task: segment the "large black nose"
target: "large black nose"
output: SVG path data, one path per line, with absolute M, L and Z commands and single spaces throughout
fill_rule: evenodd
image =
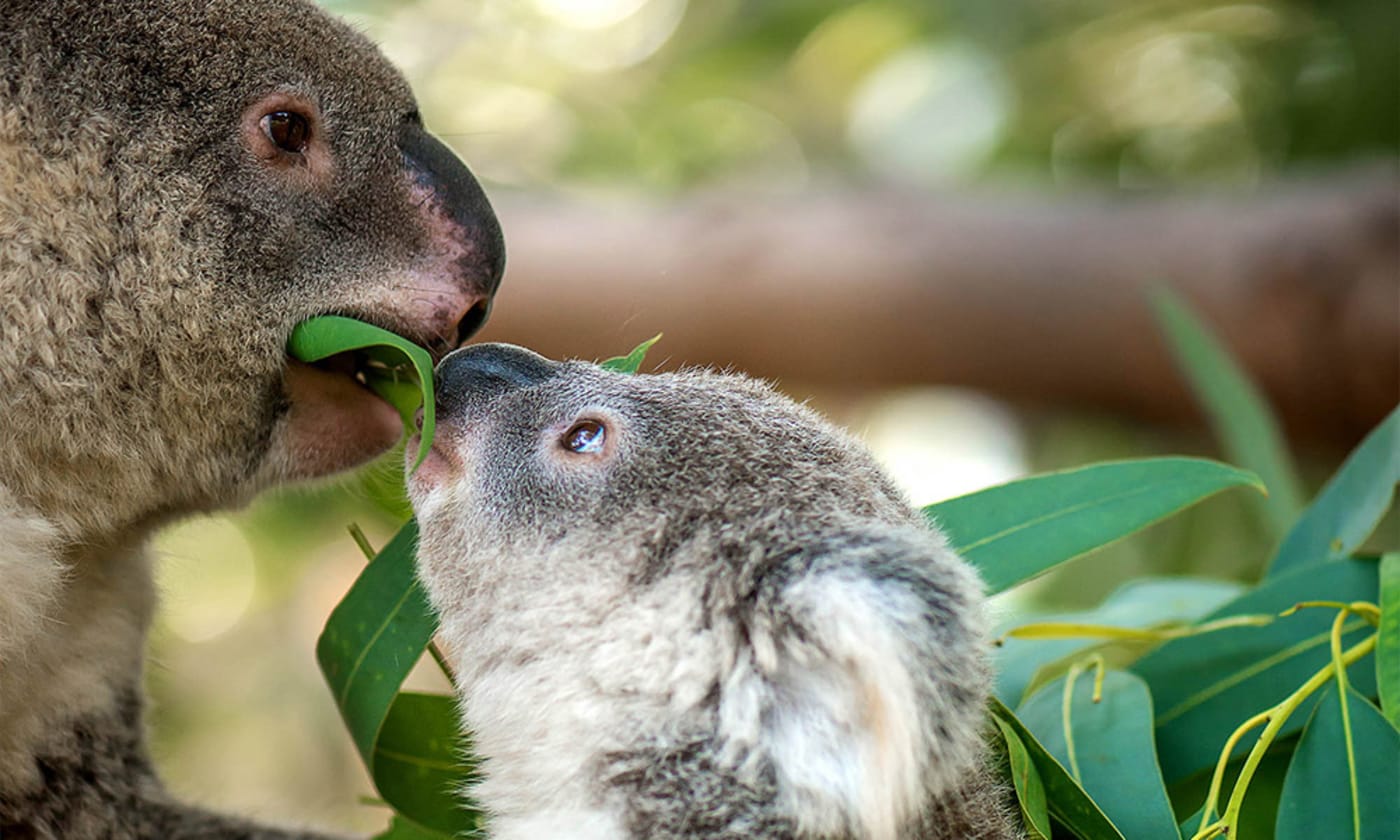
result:
M 445 416 L 469 403 L 492 397 L 505 392 L 535 385 L 553 376 L 559 364 L 527 349 L 504 343 L 489 343 L 469 346 L 450 353 L 438 365 L 435 376 L 435 387 L 440 413 Z
M 445 145 L 415 122 L 406 122 L 400 127 L 398 144 L 409 171 L 420 185 L 436 196 L 448 218 L 466 233 L 468 248 L 461 267 L 465 276 L 472 278 L 477 291 L 488 301 L 499 286 L 505 263 L 505 247 L 501 227 L 480 184 L 461 160 Z M 484 304 L 468 312 L 459 329 L 458 342 L 466 340 L 485 320 L 489 307 Z

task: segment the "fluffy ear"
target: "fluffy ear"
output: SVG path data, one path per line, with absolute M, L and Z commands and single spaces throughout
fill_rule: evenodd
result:
M 723 693 L 721 712 L 724 728 L 774 769 L 783 808 L 797 820 L 801 833 L 854 835 L 880 840 L 893 840 L 936 799 L 958 788 L 975 769 L 980 748 L 980 727 L 988 681 L 980 608 L 980 585 L 972 571 L 949 551 L 938 536 L 912 527 L 896 533 L 848 533 L 821 541 L 813 550 L 786 561 L 760 584 L 740 661 Z

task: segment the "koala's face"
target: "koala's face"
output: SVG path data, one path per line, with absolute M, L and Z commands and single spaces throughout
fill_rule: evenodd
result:
M 448 356 L 438 368 L 438 426 L 432 453 L 409 479 L 409 489 L 431 557 L 537 556 L 555 542 L 570 539 L 574 556 L 591 554 L 579 541 L 593 540 L 592 556 L 630 556 L 630 563 L 647 563 L 701 530 L 740 529 L 773 518 L 818 520 L 846 514 L 907 518 L 909 508 L 863 448 L 811 412 L 751 378 L 702 372 L 629 376 L 581 362 L 555 362 L 511 345 L 490 344 L 467 347 Z
M 354 354 L 307 366 L 288 358 L 285 344 L 296 323 L 325 313 L 355 317 L 404 335 L 441 357 L 481 327 L 504 268 L 501 230 L 481 189 L 464 165 L 425 130 L 407 83 L 365 37 L 304 0 L 26 0 L 0 11 L 0 231 L 17 231 L 0 257 L 0 282 L 18 312 L 60 312 L 16 338 L 0 375 L 0 406 L 8 416 L 36 418 L 33 429 L 11 428 L 13 468 L 0 457 L 0 477 L 40 509 L 103 528 L 94 511 L 120 523 L 224 504 L 276 481 L 321 475 L 357 464 L 393 446 L 403 428 L 394 410 L 357 382 Z

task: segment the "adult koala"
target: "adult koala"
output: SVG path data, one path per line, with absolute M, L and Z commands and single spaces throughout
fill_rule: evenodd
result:
M 155 601 L 145 543 L 153 530 L 179 516 L 243 503 L 262 487 L 355 466 L 392 445 L 401 430 L 395 411 L 357 384 L 351 357 L 314 368 L 289 361 L 283 347 L 295 323 L 323 313 L 349 314 L 412 337 L 442 356 L 479 327 L 503 269 L 502 235 L 484 196 L 468 171 L 424 130 L 408 86 L 366 39 L 301 0 L 6 0 L 0 7 L 0 836 L 14 838 L 271 837 L 283 835 L 172 802 L 155 778 L 143 743 L 141 688 L 143 645 Z

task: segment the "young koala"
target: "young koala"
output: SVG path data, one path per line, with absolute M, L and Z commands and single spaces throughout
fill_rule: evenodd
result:
M 420 526 L 419 572 L 437 611 L 475 746 L 486 761 L 472 795 L 489 812 L 495 838 L 872 838 L 1012 838 L 1020 835 L 983 767 L 982 718 L 989 681 L 980 581 L 910 506 L 861 445 L 814 414 L 750 378 L 707 372 L 629 376 L 581 362 L 555 362 L 518 347 L 486 343 L 450 353 L 438 369 L 439 421 L 433 452 L 408 479 Z

